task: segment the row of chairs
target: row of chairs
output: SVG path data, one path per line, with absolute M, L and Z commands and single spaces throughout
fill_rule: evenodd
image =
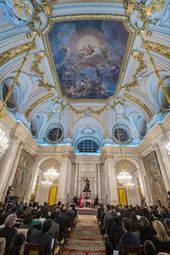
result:
M 121 253 L 123 255 L 142 255 L 144 254 L 143 245 L 139 246 L 136 247 L 134 245 L 133 247 L 125 246 L 120 247 Z M 162 246 L 163 247 L 158 247 L 157 249 L 157 253 L 162 252 L 166 252 L 164 253 L 170 254 L 170 248 L 169 248 Z

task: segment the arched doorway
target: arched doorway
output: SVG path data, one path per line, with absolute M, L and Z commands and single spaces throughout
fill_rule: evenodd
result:
M 132 179 L 129 183 L 128 181 L 123 183 L 123 182 L 117 179 L 118 196 L 119 202 L 122 206 L 129 205 L 133 205 L 133 206 L 141 204 L 140 198 L 141 194 L 141 191 L 139 179 L 139 174 L 137 169 L 134 163 L 133 163 L 129 160 L 125 159 L 121 159 L 116 163 L 115 167 L 116 171 L 116 176 L 117 176 L 122 172 L 128 172 L 131 177 L 132 175 Z
M 58 182 L 60 171 L 60 164 L 58 160 L 54 158 L 50 158 L 45 160 L 39 165 L 36 182 L 35 189 L 36 194 L 35 195 L 35 201 L 39 201 L 40 204 L 47 202 L 51 205 L 53 205 L 56 203 L 57 199 L 58 186 Z M 57 173 L 57 175 L 52 177 L 51 176 L 50 174 L 52 171 Z

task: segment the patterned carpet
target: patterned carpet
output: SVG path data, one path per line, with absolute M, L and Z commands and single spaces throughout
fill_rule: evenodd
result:
M 79 215 L 79 219 L 75 230 L 71 237 L 71 238 L 64 252 L 64 255 L 105 255 L 105 246 L 101 236 L 100 237 L 100 233 L 96 218 L 96 216 L 90 215 Z

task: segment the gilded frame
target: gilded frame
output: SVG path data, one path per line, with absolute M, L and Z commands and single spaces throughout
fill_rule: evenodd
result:
M 60 97 L 71 103 L 88 102 L 93 102 L 104 103 L 109 102 L 115 98 L 116 98 L 120 89 L 124 76 L 132 48 L 136 33 L 135 29 L 131 27 L 128 16 L 117 15 L 93 14 L 89 14 L 87 15 L 78 15 L 60 16 L 49 18 L 49 21 L 47 26 L 42 33 L 42 36 L 46 54 L 50 65 L 55 85 L 56 88 Z M 116 89 L 113 96 L 111 96 L 107 99 L 70 99 L 63 95 L 61 89 L 60 84 L 58 78 L 57 72 L 55 68 L 54 62 L 51 49 L 50 44 L 48 37 L 48 33 L 52 28 L 54 23 L 58 22 L 71 21 L 75 21 L 78 20 L 102 20 L 117 21 L 121 21 L 128 32 L 129 36 L 126 47 L 125 54 L 123 59 L 117 84 Z

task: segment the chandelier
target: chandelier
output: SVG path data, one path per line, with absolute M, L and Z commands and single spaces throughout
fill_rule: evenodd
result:
M 44 178 L 48 178 L 53 179 L 57 178 L 59 175 L 59 173 L 55 170 L 57 169 L 51 168 L 49 169 L 45 172 L 44 173 Z
M 45 185 L 50 186 L 54 183 L 53 182 L 48 180 L 45 180 L 41 181 L 41 184 Z
M 1 158 L 7 149 L 9 145 L 8 142 L 9 144 L 9 139 L 5 136 L 5 132 L 1 129 L 0 130 L 0 158 Z
M 118 182 L 124 186 L 127 187 L 133 187 L 134 185 L 134 183 L 132 181 L 132 176 L 125 168 L 124 166 L 122 170 L 121 171 L 121 172 L 118 173 L 117 178 Z

